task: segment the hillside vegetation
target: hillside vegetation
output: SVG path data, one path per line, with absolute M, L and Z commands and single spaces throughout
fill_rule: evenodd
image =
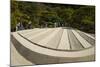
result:
M 57 27 L 70 27 L 79 29 L 83 31 L 91 33 L 95 33 L 95 6 L 81 5 L 77 5 L 63 4 L 43 3 L 35 2 L 31 2 L 15 1 L 11 1 L 11 31 L 15 31 L 16 27 L 16 25 L 20 22 L 22 23 L 25 29 L 28 29 L 29 28 L 29 24 L 31 21 L 31 27 L 34 28 L 38 28 L 51 27 L 55 27 L 55 23 Z

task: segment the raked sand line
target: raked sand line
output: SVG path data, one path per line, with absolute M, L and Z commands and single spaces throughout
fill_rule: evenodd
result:
M 44 31 L 42 31 L 39 33 L 33 35 L 27 38 L 30 40 L 42 35 L 51 30 L 53 29 L 44 29 Z
M 54 38 L 53 36 L 49 42 L 48 40 L 48 42 L 45 46 L 52 48 L 57 49 L 59 45 L 59 41 L 60 42 L 63 31 L 63 29 L 61 29 L 55 34 Z
M 70 50 L 70 43 L 69 42 L 67 29 L 64 29 L 61 39 L 59 45 L 57 49 L 61 49 Z
M 37 29 L 33 29 L 27 33 L 22 34 L 25 36 L 29 35 L 34 32 L 36 32 L 42 29 L 35 28 Z
M 93 39 L 95 39 L 95 37 L 93 37 L 93 36 L 81 31 L 83 33 L 89 37 Z M 77 30 L 77 31 L 81 32 L 78 30 Z
M 46 29 L 39 29 L 35 30 L 31 32 L 29 32 L 28 34 L 22 35 L 27 38 L 34 36 L 39 33 L 42 32 L 46 31 L 44 30 Z
M 60 29 L 60 28 L 56 29 L 54 30 L 56 31 L 52 31 L 54 32 L 47 37 L 39 42 L 37 43 L 42 45 L 44 45 L 42 46 L 47 45 L 48 42 L 57 34 Z
M 38 42 L 42 40 L 43 39 L 44 39 L 49 36 L 49 35 L 53 33 L 54 29 L 52 29 L 43 34 L 36 37 L 30 40 L 33 42 L 38 44 Z M 40 33 L 41 33 L 41 32 L 40 31 Z
M 74 30 L 80 34 L 80 36 L 81 36 L 92 45 L 95 45 L 95 39 L 92 38 L 88 36 L 81 31 L 80 31 Z M 93 35 L 89 34 L 87 34 L 91 36 Z
M 68 35 L 70 46 L 70 50 L 78 50 L 83 49 L 83 47 L 76 37 L 71 30 L 72 29 L 67 29 L 68 33 Z
M 23 35 L 28 34 L 30 32 L 35 31 L 33 30 L 38 30 L 38 28 L 34 28 L 36 29 L 24 30 L 19 31 L 17 32 Z
M 74 30 L 72 30 L 72 31 L 76 37 L 84 47 L 85 48 L 91 47 L 91 44 L 89 43 L 83 38 Z

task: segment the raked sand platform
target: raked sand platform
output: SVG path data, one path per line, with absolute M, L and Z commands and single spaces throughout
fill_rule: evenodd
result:
M 93 36 L 84 32 L 80 31 L 76 29 L 68 28 L 34 28 L 36 29 L 24 30 L 11 33 L 11 66 L 20 65 L 29 65 L 44 64 L 59 63 L 63 63 L 67 62 L 67 63 L 71 62 L 86 61 L 91 61 L 95 60 L 95 36 Z

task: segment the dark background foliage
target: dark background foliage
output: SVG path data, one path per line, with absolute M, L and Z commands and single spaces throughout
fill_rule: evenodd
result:
M 43 27 L 41 28 L 48 27 L 54 27 L 55 22 L 57 25 L 57 27 L 70 27 L 79 29 L 83 31 L 91 33 L 95 33 L 95 6 L 83 5 L 77 5 L 63 4 L 59 4 L 47 3 L 31 2 L 15 1 L 11 1 L 11 31 L 15 31 L 16 27 L 16 23 L 17 25 L 20 21 L 22 23 L 25 29 L 28 29 L 28 26 L 29 22 L 33 22 L 31 24 L 32 28 Z

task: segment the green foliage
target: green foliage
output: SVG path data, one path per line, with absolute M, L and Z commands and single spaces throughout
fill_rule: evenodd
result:
M 29 22 L 30 21 L 32 22 L 32 26 L 33 28 L 38 27 L 46 27 L 47 24 L 47 27 L 54 27 L 54 23 L 57 23 L 57 26 L 72 27 L 76 27 L 74 28 L 80 29 L 84 31 L 94 33 L 95 31 L 95 7 L 93 6 L 77 5 L 70 5 L 58 4 L 42 3 L 32 2 L 16 1 L 11 1 L 11 30 L 14 31 L 15 31 L 16 25 L 17 23 L 22 22 L 22 23 L 27 30 Z

